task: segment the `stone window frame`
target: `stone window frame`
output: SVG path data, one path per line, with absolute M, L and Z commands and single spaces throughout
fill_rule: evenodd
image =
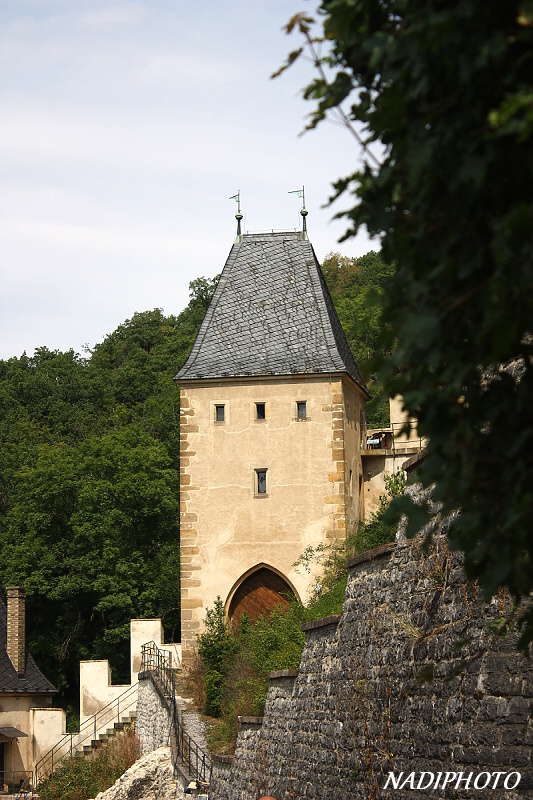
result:
M 267 467 L 258 467 L 254 469 L 254 498 L 263 498 L 268 497 L 269 480 Z M 259 473 L 264 473 L 265 477 L 265 491 L 260 491 L 259 486 Z
M 230 412 L 228 400 L 218 399 L 216 400 L 211 400 L 209 404 L 210 406 L 210 424 L 211 424 L 217 427 L 227 425 L 230 421 Z M 218 419 L 218 409 L 223 409 L 223 419 Z
M 264 401 L 254 401 L 255 417 L 255 421 L 261 423 L 266 422 L 267 418 L 267 403 Z M 262 407 L 263 416 L 259 416 L 259 407 Z

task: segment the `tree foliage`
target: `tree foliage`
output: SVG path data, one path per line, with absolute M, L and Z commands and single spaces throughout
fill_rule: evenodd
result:
M 488 597 L 505 585 L 519 601 L 533 590 L 531 519 L 533 514 L 533 427 L 531 419 L 533 335 L 533 4 L 528 0 L 487 3 L 480 0 L 381 0 L 323 0 L 320 10 L 324 32 L 315 38 L 311 21 L 302 14 L 292 19 L 287 29 L 299 28 L 319 70 L 304 95 L 316 103 L 309 128 L 346 104 L 340 116 L 364 148 L 361 167 L 335 183 L 335 194 L 349 193 L 353 204 L 346 214 L 349 237 L 362 225 L 381 240 L 384 259 L 398 267 L 383 295 L 384 349 L 397 337 L 397 350 L 382 363 L 380 375 L 389 394 L 402 393 L 409 413 L 418 417 L 420 431 L 431 442 L 418 476 L 427 487 L 435 482 L 434 499 L 442 502 L 444 512 L 461 507 L 461 513 L 450 532 L 451 545 L 464 551 L 467 574 L 479 579 Z M 533 614 L 531 610 L 523 615 L 523 645 L 533 639 Z M 410 534 L 420 528 L 428 512 L 410 508 Z M 325 57 L 319 56 L 319 39 L 329 44 Z M 301 47 L 287 59 L 293 63 Z
M 372 400 L 366 405 L 367 420 L 370 427 L 388 426 L 389 420 L 389 402 L 375 368 L 376 358 L 380 355 L 388 355 L 391 351 L 390 346 L 384 349 L 380 338 L 383 321 L 380 300 L 387 282 L 394 275 L 394 266 L 385 262 L 379 253 L 372 251 L 358 258 L 349 258 L 337 253 L 329 253 L 322 264 L 322 270 L 340 320 L 357 365 L 372 394 Z
M 40 348 L 32 355 L 0 361 L 0 554 L 2 585 L 23 583 L 26 587 L 28 644 L 44 673 L 61 689 L 60 702 L 75 707 L 80 659 L 110 658 L 115 683 L 129 677 L 129 618 L 162 616 L 167 633 L 179 640 L 180 620 L 179 559 L 179 394 L 172 378 L 187 358 L 216 282 L 201 278 L 191 284 L 191 302 L 178 317 L 165 317 L 159 309 L 134 315 L 83 358 L 71 351 L 64 353 Z

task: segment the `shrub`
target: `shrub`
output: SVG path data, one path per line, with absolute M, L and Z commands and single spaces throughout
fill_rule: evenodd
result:
M 222 697 L 222 689 L 226 675 L 236 653 L 237 645 L 225 619 L 223 604 L 219 596 L 213 608 L 206 611 L 205 630 L 198 638 L 198 651 L 204 670 L 205 698 L 204 712 L 212 716 L 220 716 Z
M 114 738 L 103 750 L 97 752 L 90 758 L 75 758 L 68 760 L 49 777 L 39 784 L 38 791 L 41 800 L 88 800 L 113 785 L 118 778 L 140 757 L 140 744 L 133 731 L 128 731 Z

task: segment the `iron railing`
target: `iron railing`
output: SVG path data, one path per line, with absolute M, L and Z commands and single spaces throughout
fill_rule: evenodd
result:
M 52 774 L 61 761 L 74 756 L 76 752 L 81 750 L 85 744 L 97 743 L 97 737 L 116 722 L 120 723 L 125 721 L 125 717 L 136 709 L 138 693 L 138 684 L 134 684 L 116 698 L 85 721 L 80 727 L 78 731 L 65 734 L 37 763 L 35 769 L 35 781 L 37 786 L 45 778 Z
M 7 794 L 11 794 L 16 795 L 16 798 L 32 796 L 32 781 L 33 775 L 32 771 L 18 770 L 2 770 L 0 773 L 0 797 L 5 791 L 5 787 L 7 787 Z
M 418 451 L 422 450 L 425 445 L 425 440 L 417 433 L 417 423 L 413 421 L 405 422 L 392 423 L 386 428 L 366 429 L 361 438 L 362 451 L 365 453 L 375 450 L 386 451 L 395 455 L 396 449 L 402 450 L 415 448 Z
M 16 795 L 15 796 L 15 800 L 24 800 L 24 798 L 33 797 L 33 788 L 32 784 L 33 778 L 33 774 L 30 770 L 26 775 L 21 781 Z
M 176 698 L 175 678 L 169 655 L 158 648 L 154 641 L 142 646 L 142 656 L 141 671 L 149 671 L 158 682 L 164 693 L 171 719 L 170 730 L 170 744 L 173 767 L 176 768 L 178 760 L 184 765 L 190 775 L 202 783 L 208 785 L 211 779 L 212 763 L 210 756 L 188 735 L 183 726 Z

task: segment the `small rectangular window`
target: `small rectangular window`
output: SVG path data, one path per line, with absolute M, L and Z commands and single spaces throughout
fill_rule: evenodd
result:
M 215 405 L 215 421 L 218 422 L 224 422 L 225 420 L 225 406 L 221 404 L 217 405 L 219 404 Z
M 265 403 L 256 403 L 256 418 L 259 420 L 265 420 L 266 418 L 266 408 Z
M 256 469 L 256 494 L 261 495 L 266 494 L 267 484 L 266 480 L 267 470 L 265 469 Z
M 307 417 L 307 413 L 306 402 L 304 401 L 301 401 L 297 402 L 297 409 L 298 419 L 301 420 L 305 420 Z

